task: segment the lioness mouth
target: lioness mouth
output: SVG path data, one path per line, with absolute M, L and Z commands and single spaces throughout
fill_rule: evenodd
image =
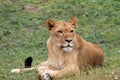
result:
M 61 46 L 61 48 L 63 48 L 72 47 L 69 45 L 65 46 Z

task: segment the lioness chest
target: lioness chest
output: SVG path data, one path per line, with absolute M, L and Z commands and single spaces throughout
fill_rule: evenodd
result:
M 49 60 L 48 58 L 49 65 L 50 65 L 56 68 L 57 69 L 61 69 L 68 65 L 68 64 L 71 65 L 69 64 L 73 64 L 77 63 L 77 59 L 76 61 L 77 57 L 77 52 L 73 51 L 69 52 L 67 52 L 60 50 L 51 50 L 49 54 L 52 54 L 50 55 L 49 56 Z

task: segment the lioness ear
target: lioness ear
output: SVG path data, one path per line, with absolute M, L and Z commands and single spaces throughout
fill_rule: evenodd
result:
M 70 22 L 73 26 L 77 27 L 76 26 L 78 22 L 78 19 L 75 17 L 74 17 L 70 19 L 69 24 Z
M 46 28 L 47 26 L 48 30 L 52 30 L 53 27 L 54 29 L 55 25 L 55 21 L 51 19 L 50 19 L 46 21 Z

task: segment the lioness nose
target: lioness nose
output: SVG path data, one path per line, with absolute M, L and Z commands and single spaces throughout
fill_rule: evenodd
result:
M 69 43 L 73 40 L 64 40 Z

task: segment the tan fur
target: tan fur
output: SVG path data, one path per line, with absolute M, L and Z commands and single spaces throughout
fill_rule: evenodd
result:
M 51 73 L 49 73 L 49 70 L 45 70 L 53 77 L 59 77 L 65 75 L 69 73 L 75 73 L 79 72 L 80 68 L 84 66 L 95 66 L 103 63 L 104 59 L 104 55 L 102 50 L 99 47 L 92 43 L 86 41 L 79 36 L 75 31 L 75 27 L 77 23 L 77 18 L 72 18 L 68 23 L 63 21 L 59 21 L 57 22 L 53 20 L 47 20 L 46 22 L 46 26 L 48 29 L 50 33 L 50 37 L 47 42 L 48 52 L 48 66 L 50 66 L 54 67 L 53 72 Z M 65 51 L 61 46 L 66 46 L 67 44 L 65 40 L 72 40 L 71 42 L 71 46 L 72 50 Z M 40 73 L 41 75 L 41 72 Z
M 75 73 L 79 73 L 81 67 L 88 66 L 94 66 L 102 64 L 104 60 L 104 54 L 102 50 L 96 45 L 92 43 L 88 42 L 79 36 L 75 31 L 76 26 L 77 22 L 77 18 L 73 17 L 69 22 L 61 21 L 57 21 L 57 22 L 51 19 L 50 19 L 46 21 L 46 26 L 48 29 L 50 33 L 50 36 L 47 42 L 48 54 L 48 59 L 47 61 L 42 63 L 41 66 L 38 67 L 38 69 L 40 77 L 45 72 L 47 73 L 54 78 L 59 77 L 70 74 L 70 73 L 75 74 Z

